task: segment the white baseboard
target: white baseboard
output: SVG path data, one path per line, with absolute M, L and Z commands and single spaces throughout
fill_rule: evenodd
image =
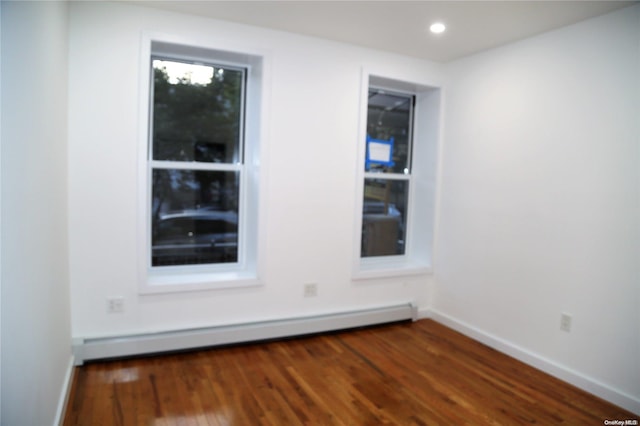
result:
M 72 381 L 73 379 L 75 362 L 72 354 L 64 377 L 63 384 L 60 394 L 58 405 L 53 425 L 56 426 L 62 426 L 64 419 L 70 394 Z
M 420 309 L 418 318 L 429 318 L 503 353 L 504 353 L 557 378 L 573 385 L 583 390 L 632 412 L 640 415 L 640 399 L 613 388 L 595 379 L 519 346 L 436 310 L 428 309 Z
M 367 309 L 312 316 L 224 326 L 137 335 L 89 339 L 73 339 L 73 349 L 76 365 L 80 365 L 86 360 L 112 358 L 199 348 L 295 336 L 413 319 L 417 319 L 417 308 L 408 302 L 403 304 L 378 307 Z
M 432 310 L 428 308 L 419 308 L 417 312 L 417 318 L 420 319 L 428 319 L 432 318 Z

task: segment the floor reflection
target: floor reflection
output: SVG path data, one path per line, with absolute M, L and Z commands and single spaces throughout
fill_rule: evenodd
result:
M 95 374 L 97 380 L 102 383 L 124 383 L 133 382 L 139 380 L 139 371 L 137 367 L 133 368 L 122 368 L 110 370 L 106 370 L 96 371 Z

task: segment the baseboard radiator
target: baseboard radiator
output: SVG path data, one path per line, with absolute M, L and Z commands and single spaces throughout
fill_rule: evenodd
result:
M 74 339 L 73 348 L 76 365 L 81 365 L 86 361 L 90 360 L 116 358 L 185 350 L 265 340 L 305 335 L 408 320 L 418 320 L 418 311 L 416 306 L 408 303 L 367 309 L 304 317 L 185 330 L 125 336 L 85 339 Z

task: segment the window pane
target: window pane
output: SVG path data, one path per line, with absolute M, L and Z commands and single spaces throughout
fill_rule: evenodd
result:
M 370 138 L 387 141 L 393 138 L 393 148 L 391 154 L 393 165 L 383 164 L 376 164 L 376 162 L 365 162 L 365 171 L 405 174 L 409 173 L 410 167 L 411 133 L 413 100 L 413 96 L 392 94 L 375 89 L 370 89 L 368 103 L 367 133 Z
M 237 262 L 238 231 L 239 173 L 235 172 L 153 169 L 152 206 L 152 266 L 227 263 Z
M 227 163 L 241 162 L 241 128 L 244 73 L 240 70 L 166 60 L 153 59 L 153 159 L 163 161 L 189 161 Z
M 365 179 L 363 210 L 362 240 L 361 253 L 362 257 L 396 255 L 401 255 L 405 253 L 406 218 L 409 182 L 404 180 L 369 179 Z

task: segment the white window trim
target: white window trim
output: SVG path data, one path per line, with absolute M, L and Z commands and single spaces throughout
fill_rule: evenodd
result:
M 362 70 L 359 126 L 358 161 L 356 179 L 356 205 L 352 275 L 353 280 L 367 280 L 380 278 L 427 274 L 432 272 L 433 237 L 435 220 L 435 178 L 437 174 L 435 170 L 438 164 L 440 113 L 440 88 L 435 85 L 424 82 L 409 81 L 404 78 L 364 69 Z M 376 178 L 380 174 L 364 172 L 367 126 L 368 92 L 370 87 L 385 89 L 397 93 L 403 93 L 416 96 L 416 103 L 414 109 L 411 163 L 411 172 L 409 178 L 409 196 L 407 212 L 407 228 L 405 238 L 405 254 L 392 256 L 361 257 L 362 217 L 364 190 L 364 179 L 369 177 Z M 393 175 L 384 175 L 385 179 L 401 178 Z M 432 189 L 423 194 L 425 187 Z M 424 218 L 421 222 L 417 222 L 417 217 Z
M 242 46 L 213 46 L 202 40 L 193 40 L 161 34 L 145 33 L 141 39 L 140 71 L 138 175 L 138 293 L 145 294 L 223 289 L 263 285 L 264 279 L 263 275 L 265 262 L 264 213 L 264 202 L 266 198 L 263 187 L 265 168 L 260 152 L 265 152 L 266 126 L 265 112 L 268 101 L 268 55 L 264 52 L 253 51 Z M 241 212 L 239 227 L 239 245 L 244 246 L 239 252 L 238 262 L 230 264 L 196 265 L 151 267 L 150 244 L 151 226 L 149 213 L 151 194 L 151 171 L 166 162 L 149 161 L 150 101 L 151 86 L 150 65 L 152 56 L 191 60 L 199 60 L 220 65 L 245 68 L 247 74 L 245 90 L 247 94 L 244 117 L 244 160 L 242 164 L 217 165 L 222 169 L 241 170 L 240 202 Z M 200 164 L 189 162 L 183 166 L 167 161 L 171 168 L 200 169 Z

